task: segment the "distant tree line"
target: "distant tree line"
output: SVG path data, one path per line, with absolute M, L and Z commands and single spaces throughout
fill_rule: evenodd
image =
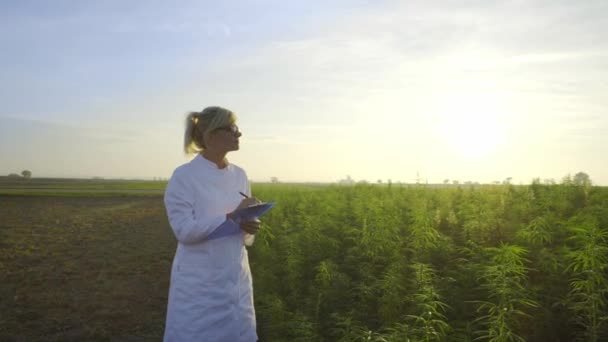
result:
M 11 173 L 7 176 L 10 178 L 26 178 L 28 179 L 32 177 L 32 172 L 29 170 L 23 170 L 21 173 L 21 175 L 15 173 Z

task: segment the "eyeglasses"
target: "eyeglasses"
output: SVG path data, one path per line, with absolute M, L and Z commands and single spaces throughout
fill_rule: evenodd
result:
M 219 127 L 215 130 L 221 130 L 226 131 L 235 135 L 241 133 L 237 125 L 231 125 L 229 126 Z

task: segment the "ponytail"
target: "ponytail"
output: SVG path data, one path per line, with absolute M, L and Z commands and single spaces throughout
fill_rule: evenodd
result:
M 197 139 L 198 124 L 199 118 L 200 113 L 196 112 L 191 112 L 187 115 L 185 123 L 184 144 L 184 153 L 189 154 L 200 152 L 204 147 L 200 140 L 203 139 Z

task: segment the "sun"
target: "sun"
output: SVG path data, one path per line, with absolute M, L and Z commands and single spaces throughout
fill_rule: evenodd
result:
M 504 114 L 499 101 L 496 97 L 481 93 L 480 94 L 460 93 L 444 98 L 443 103 L 435 116 L 438 131 L 445 144 L 449 146 L 450 150 L 465 157 L 476 158 L 485 157 L 495 152 L 504 139 L 505 131 L 503 122 Z

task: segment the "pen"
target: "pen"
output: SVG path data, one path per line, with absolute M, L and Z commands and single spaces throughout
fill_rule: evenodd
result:
M 249 196 L 248 196 L 242 192 L 239 192 L 239 194 L 243 196 L 245 198 L 249 198 Z

